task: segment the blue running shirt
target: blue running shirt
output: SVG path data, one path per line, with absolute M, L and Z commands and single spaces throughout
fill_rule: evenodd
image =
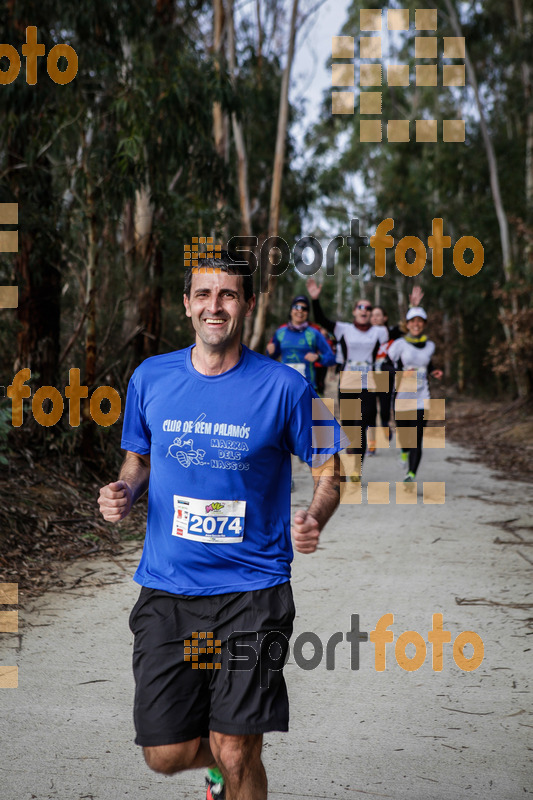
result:
M 295 364 L 303 368 L 302 372 L 316 390 L 316 372 L 314 363 L 305 360 L 305 355 L 310 352 L 318 352 L 320 356 L 320 363 L 325 367 L 333 366 L 335 362 L 335 355 L 324 336 L 316 329 L 309 325 L 305 330 L 299 332 L 292 330 L 285 324 L 276 330 L 271 341 L 275 345 L 274 358 L 281 357 L 282 363 L 287 364 Z
M 145 586 L 185 595 L 207 595 L 264 588 L 288 581 L 293 554 L 290 532 L 291 451 L 311 465 L 313 456 L 322 460 L 349 444 L 334 417 L 313 421 L 313 403 L 323 405 L 306 379 L 295 371 L 243 346 L 239 362 L 230 370 L 218 376 L 206 376 L 196 371 L 191 362 L 191 348 L 149 358 L 135 370 L 128 387 L 122 438 L 122 449 L 151 456 L 147 528 L 143 552 L 134 580 Z M 314 436 L 322 447 L 312 447 L 312 426 L 329 428 L 327 435 Z

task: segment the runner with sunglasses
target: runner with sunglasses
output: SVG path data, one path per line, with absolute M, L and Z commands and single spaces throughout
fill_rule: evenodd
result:
M 326 317 L 319 301 L 321 287 L 311 277 L 306 284 L 312 303 L 315 320 L 327 330 L 333 333 L 337 341 L 344 340 L 346 351 L 346 361 L 342 370 L 362 373 L 360 387 L 354 390 L 350 387 L 358 381 L 343 380 L 342 373 L 339 388 L 339 398 L 342 402 L 340 412 L 342 426 L 361 428 L 361 439 L 359 444 L 357 435 L 353 440 L 354 446 L 346 451 L 356 455 L 355 473 L 350 476 L 352 481 L 361 481 L 361 469 L 367 445 L 367 428 L 375 424 L 376 414 L 376 393 L 368 390 L 367 382 L 368 372 L 374 368 L 374 362 L 380 346 L 390 339 L 386 326 L 371 325 L 372 303 L 363 299 L 357 300 L 354 306 L 352 323 L 331 320 Z
M 280 358 L 281 362 L 295 369 L 309 381 L 317 392 L 317 378 L 315 366 L 319 361 L 324 368 L 335 364 L 335 356 L 328 342 L 318 329 L 309 323 L 309 302 L 306 296 L 297 296 L 292 300 L 289 316 L 289 322 L 279 327 L 275 332 L 267 347 L 267 353 L 274 358 Z

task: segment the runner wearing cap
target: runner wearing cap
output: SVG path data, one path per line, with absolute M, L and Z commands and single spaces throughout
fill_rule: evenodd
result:
M 290 584 L 290 563 L 293 555 L 290 531 L 291 452 L 314 466 L 314 496 L 308 509 L 296 511 L 292 530 L 295 547 L 302 554 L 316 551 L 320 532 L 339 503 L 339 451 L 348 444 L 345 435 L 302 375 L 240 344 L 244 320 L 253 313 L 255 298 L 250 268 L 222 252 L 221 258 L 202 260 L 185 274 L 184 306 L 196 333 L 195 344 L 185 349 L 148 358 L 135 371 L 129 383 L 121 444 L 127 452 L 117 481 L 102 488 L 98 500 L 103 517 L 112 523 L 124 518 L 141 495 L 149 489 L 146 539 L 135 579 L 143 588 L 129 618 L 134 638 L 133 666 L 136 685 L 134 712 L 137 740 L 151 769 L 166 775 L 207 766 L 207 800 L 223 799 L 228 789 L 228 800 L 267 800 L 267 778 L 261 758 L 263 732 L 288 729 L 288 696 L 282 672 L 295 613 Z M 326 448 L 311 433 L 323 424 L 330 429 Z M 328 476 L 333 457 L 333 475 Z
M 427 318 L 425 310 L 419 306 L 409 308 L 406 317 L 407 334 L 392 343 L 388 351 L 388 357 L 396 370 L 403 371 L 402 381 L 406 373 L 416 377 L 416 391 L 401 391 L 401 383 L 394 402 L 399 406 L 398 401 L 416 401 L 416 419 L 411 411 L 397 407 L 395 412 L 397 435 L 401 439 L 402 433 L 401 428 L 409 428 L 416 427 L 416 447 L 402 447 L 402 458 L 407 466 L 407 474 L 404 481 L 411 482 L 415 480 L 422 453 L 423 430 L 426 423 L 424 419 L 424 402 L 430 399 L 428 375 L 440 380 L 443 374 L 440 369 L 434 369 L 432 359 L 436 345 L 424 334 Z
M 309 323 L 309 302 L 306 296 L 298 296 L 292 299 L 289 316 L 289 322 L 279 327 L 275 332 L 267 347 L 267 353 L 274 358 L 280 358 L 282 362 L 295 369 L 307 378 L 317 392 L 317 386 L 315 365 L 319 360 L 321 365 L 326 368 L 335 364 L 335 356 L 328 342 L 318 329 Z

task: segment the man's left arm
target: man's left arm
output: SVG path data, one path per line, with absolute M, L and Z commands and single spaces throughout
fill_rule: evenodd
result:
M 304 554 L 312 553 L 317 549 L 320 533 L 338 506 L 340 499 L 340 461 L 339 454 L 335 453 L 322 468 L 313 468 L 314 491 L 312 501 L 308 509 L 297 511 L 294 518 L 293 531 L 294 544 L 297 551 Z M 333 476 L 326 473 L 331 471 L 331 459 L 333 459 Z

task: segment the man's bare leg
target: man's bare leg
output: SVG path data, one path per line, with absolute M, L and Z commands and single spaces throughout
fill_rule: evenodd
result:
M 210 731 L 210 747 L 218 766 L 224 777 L 226 792 L 226 800 L 267 800 L 267 779 L 265 770 L 261 760 L 262 735 L 251 735 L 239 736 L 223 734 Z
M 142 748 L 147 765 L 153 770 L 167 775 L 171 775 L 185 770 L 217 766 L 211 750 L 209 739 L 200 737 L 182 743 Z

